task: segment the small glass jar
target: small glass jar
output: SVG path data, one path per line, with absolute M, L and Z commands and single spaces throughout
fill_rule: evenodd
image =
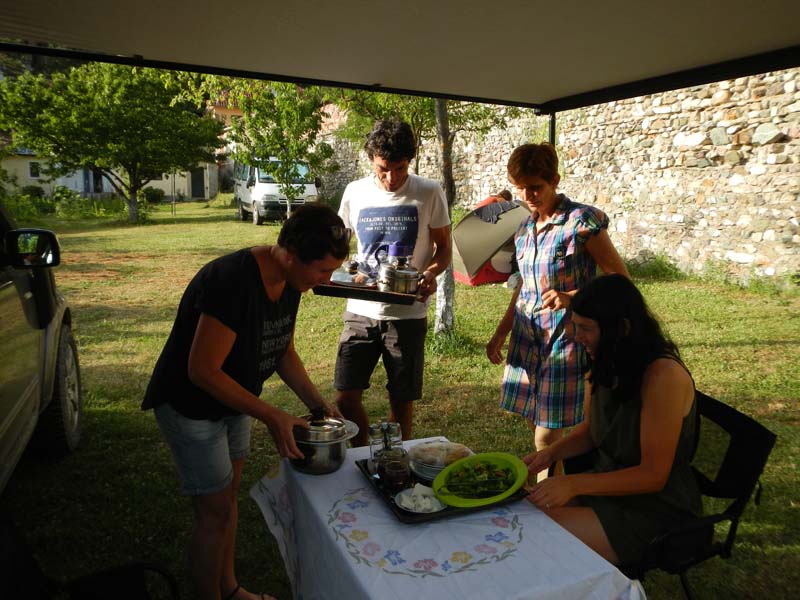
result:
M 378 476 L 384 489 L 393 494 L 398 492 L 410 486 L 411 482 L 411 474 L 408 453 L 402 448 L 392 448 L 383 452 L 378 462 Z
M 399 423 L 391 422 L 387 422 L 387 429 L 388 447 L 393 449 L 396 448 L 403 448 L 402 435 L 401 428 Z
M 370 472 L 375 476 L 377 472 L 377 465 L 381 455 L 385 449 L 384 440 L 384 434 L 383 423 L 377 423 L 375 424 L 370 424 L 368 430 L 368 439 L 370 454 L 369 466 Z

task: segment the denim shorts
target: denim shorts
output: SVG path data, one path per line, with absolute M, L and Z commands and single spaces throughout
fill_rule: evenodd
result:
M 231 484 L 233 476 L 232 461 L 246 457 L 249 451 L 252 418 L 247 415 L 240 415 L 225 417 L 217 421 L 190 419 L 177 412 L 166 402 L 155 407 L 155 414 L 160 429 L 172 452 L 182 484 L 181 491 L 187 495 L 207 495 L 221 491 Z

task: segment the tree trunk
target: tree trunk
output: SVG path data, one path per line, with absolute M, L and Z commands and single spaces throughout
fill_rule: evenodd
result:
M 126 198 L 126 202 L 128 207 L 128 223 L 135 224 L 139 222 L 138 205 L 138 196 L 139 188 L 130 187 L 129 194 Z
M 435 103 L 437 134 L 439 143 L 443 184 L 449 212 L 450 214 L 455 201 L 455 185 L 452 170 L 452 145 L 453 137 L 450 132 L 447 100 L 436 98 Z M 452 262 L 443 273 L 438 277 L 434 331 L 435 335 L 452 333 L 454 326 L 454 285 Z
M 128 182 L 138 181 L 134 177 L 132 168 L 126 167 L 127 179 L 121 178 L 109 170 L 101 169 L 100 171 L 115 191 L 125 200 L 128 211 L 128 219 L 129 223 L 135 224 L 139 222 L 138 197 L 139 190 L 144 186 L 144 182 L 136 186 Z

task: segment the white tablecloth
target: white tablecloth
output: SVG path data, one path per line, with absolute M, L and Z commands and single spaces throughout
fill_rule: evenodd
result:
M 296 599 L 357 600 L 361 599 L 444 600 L 475 600 L 570 599 L 581 598 L 637 600 L 645 596 L 642 588 L 525 500 L 452 518 L 418 524 L 402 524 L 370 486 L 353 461 L 368 457 L 368 448 L 349 449 L 344 464 L 336 473 L 320 476 L 297 473 L 285 459 L 277 471 L 262 478 L 249 492 L 259 505 L 270 530 L 277 540 Z M 407 442 L 407 447 L 422 440 Z

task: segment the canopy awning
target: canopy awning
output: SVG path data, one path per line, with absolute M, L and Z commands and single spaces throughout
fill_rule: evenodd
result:
M 533 0 L 409 0 L 402 2 L 355 0 L 324 1 L 318 0 L 243 0 L 231 4 L 193 0 L 118 2 L 91 0 L 26 0 L 22 2 L 4 1 L 0 7 L 0 50 L 63 53 L 63 48 L 78 51 L 76 57 L 260 78 L 371 89 L 532 107 L 550 112 L 800 65 L 800 3 L 795 0 L 675 0 L 655 3 L 630 0 L 544 2 Z

